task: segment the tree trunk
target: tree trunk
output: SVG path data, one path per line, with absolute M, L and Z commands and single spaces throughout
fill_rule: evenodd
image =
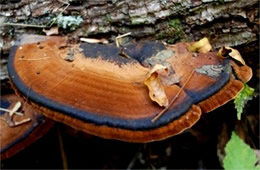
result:
M 197 40 L 203 37 L 208 37 L 211 43 L 215 49 L 225 45 L 242 47 L 246 44 L 250 48 L 243 48 L 249 52 L 256 51 L 258 47 L 259 23 L 259 13 L 258 8 L 259 4 L 259 0 L 127 0 L 123 1 L 119 0 L 69 0 L 69 4 L 61 0 L 6 0 L 0 0 L 0 41 L 1 55 L 5 55 L 9 53 L 10 48 L 14 43 L 19 35 L 26 33 L 33 34 L 43 34 L 42 29 L 29 25 L 43 25 L 47 26 L 51 23 L 51 19 L 56 17 L 60 12 L 63 15 L 74 15 L 83 17 L 83 21 L 75 31 L 71 32 L 63 29 L 59 32 L 63 35 L 67 35 L 76 40 L 80 37 L 104 37 L 113 42 L 117 35 L 132 32 L 131 37 L 140 40 L 149 39 L 166 41 L 168 43 L 175 43 L 181 41 L 190 41 Z M 6 79 L 6 74 L 5 69 L 1 69 L 1 80 Z M 1 65 L 6 65 L 6 59 L 1 59 Z M 23 26 L 16 26 L 9 23 L 18 23 Z

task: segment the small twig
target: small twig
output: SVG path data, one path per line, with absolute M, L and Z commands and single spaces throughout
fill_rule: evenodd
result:
M 10 127 L 15 127 L 20 125 L 31 121 L 31 119 L 29 118 L 21 120 L 22 121 L 15 122 L 9 119 L 11 117 L 6 118 L 8 119 L 1 117 L 0 116 L 0 120 L 2 120 Z
M 136 161 L 137 160 L 140 153 L 141 152 L 137 152 L 133 158 L 128 165 L 127 170 L 131 170 L 134 166 Z
M 131 32 L 128 32 L 128 33 L 121 35 L 117 36 L 115 42 L 116 40 L 116 46 L 119 47 L 120 45 L 118 41 L 120 39 L 129 35 L 131 35 Z
M 70 3 L 61 1 L 60 0 L 58 1 L 67 5 L 57 16 L 57 17 L 54 18 L 50 24 L 49 23 L 47 27 L 50 28 L 56 21 L 58 16 L 61 15 L 62 15 L 62 14 L 70 5 Z
M 48 26 L 40 25 L 27 24 L 19 23 L 3 23 L 3 25 L 12 26 L 17 26 L 28 27 L 41 28 L 45 28 Z
M 157 169 L 150 161 L 149 164 L 152 170 L 156 170 Z
M 66 154 L 64 149 L 64 145 L 62 135 L 60 130 L 58 126 L 56 129 L 57 131 L 58 141 L 59 143 L 61 156 L 62 160 L 63 168 L 64 170 L 68 170 L 68 164 Z
M 29 118 L 27 118 L 22 120 L 17 122 L 13 122 L 14 124 L 14 125 L 10 127 L 13 127 L 18 126 L 25 123 L 30 122 L 32 120 Z
M 0 108 L 0 110 L 7 112 L 8 112 L 8 114 L 7 118 L 2 118 L 1 116 L 1 120 L 3 120 L 7 123 L 9 127 L 15 127 L 28 122 L 32 120 L 29 118 L 24 119 L 20 121 L 13 121 L 13 118 L 14 114 L 21 116 L 24 116 L 24 114 L 16 111 L 18 111 L 18 110 L 22 105 L 22 104 L 19 100 L 11 110 L 3 108 Z
M 125 37 L 132 34 L 130 33 L 132 32 L 127 32 L 129 33 L 126 33 L 122 35 L 120 35 L 116 37 L 117 39 Z
M 80 42 L 81 41 L 89 43 L 99 43 L 108 44 L 109 43 L 108 40 L 101 38 L 103 39 L 99 39 L 87 38 L 80 38 Z
M 21 106 L 22 105 L 20 101 L 19 100 L 11 110 L 9 113 L 9 115 L 12 119 L 12 117 L 17 110 L 18 112 L 18 110 Z
M 124 57 L 128 59 L 132 59 L 131 58 L 124 50 L 125 49 L 121 49 L 120 54 Z
M 169 108 L 179 96 L 182 91 L 191 78 L 195 71 L 196 70 L 193 70 L 186 81 L 183 85 L 179 90 L 175 96 L 171 101 L 167 107 L 166 107 L 160 112 L 152 119 L 152 122 L 154 122 L 160 118 L 163 113 L 165 113 L 165 110 L 166 112 Z
M 131 170 L 134 166 L 138 158 L 141 153 L 141 147 L 139 147 L 136 153 L 128 165 L 127 169 L 125 170 Z
M 10 113 L 11 111 L 11 110 L 3 108 L 0 107 L 0 111 L 4 111 Z M 23 116 L 24 114 L 20 112 L 14 112 L 16 115 Z
M 17 60 L 28 61 L 35 61 L 40 60 L 49 59 L 51 57 L 42 57 L 44 58 L 40 58 L 26 59 L 20 58 Z

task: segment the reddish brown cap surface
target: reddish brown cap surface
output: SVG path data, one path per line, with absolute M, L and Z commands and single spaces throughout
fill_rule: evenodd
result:
M 147 142 L 157 140 L 161 140 L 177 134 L 190 127 L 199 120 L 201 113 L 200 107 L 195 105 L 204 101 L 220 91 L 230 81 L 232 72 L 230 66 L 229 61 L 217 58 L 216 53 L 196 54 L 188 51 L 185 43 L 167 47 L 160 43 L 152 42 L 130 45 L 120 49 L 111 45 L 89 44 L 63 45 L 67 42 L 60 37 L 55 37 L 42 42 L 23 45 L 14 47 L 10 55 L 8 68 L 12 83 L 18 91 L 28 98 L 34 106 L 42 111 L 46 116 L 88 133 L 103 137 L 133 142 Z M 192 70 L 196 70 L 190 81 L 184 88 L 177 99 L 162 116 L 155 122 L 151 121 L 163 108 L 149 98 L 148 90 L 144 83 L 150 68 L 155 62 L 169 66 L 171 74 L 179 77 L 179 83 L 165 85 L 165 90 L 169 100 L 174 98 L 190 74 Z M 219 106 L 232 99 L 236 93 L 240 91 L 242 87 L 234 90 L 234 94 L 230 95 L 221 102 L 211 107 L 211 110 Z M 242 84 L 238 81 L 232 81 L 232 84 Z M 155 57 L 162 55 L 163 60 Z M 220 94 L 227 94 L 226 90 Z

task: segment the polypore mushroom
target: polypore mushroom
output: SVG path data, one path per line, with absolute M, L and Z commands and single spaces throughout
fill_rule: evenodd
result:
M 60 37 L 53 37 L 43 41 L 14 47 L 9 58 L 8 69 L 11 80 L 17 92 L 25 96 L 34 107 L 42 111 L 47 117 L 64 123 L 74 128 L 97 136 L 131 142 L 147 142 L 164 139 L 180 133 L 195 124 L 199 119 L 202 113 L 210 111 L 222 105 L 235 97 L 238 92 L 243 88 L 243 83 L 233 77 L 229 58 L 218 57 L 216 52 L 200 53 L 189 51 L 189 43 L 181 43 L 171 46 L 156 42 L 150 42 L 134 44 L 119 48 L 114 45 L 90 44 L 86 43 L 78 44 L 70 44 Z M 169 104 L 165 103 L 161 106 L 152 99 L 144 82 L 152 75 L 151 70 L 157 64 L 162 65 L 165 70 L 155 70 L 157 83 L 161 82 Z M 160 112 L 160 117 L 155 118 Z
M 13 94 L 11 95 L 7 95 L 1 96 L 0 127 L 0 159 L 2 160 L 8 158 L 17 153 L 38 139 L 42 136 L 51 128 L 53 124 L 52 120 L 48 119 L 38 112 L 37 112 L 29 105 L 27 105 L 20 101 L 19 102 L 20 98 Z

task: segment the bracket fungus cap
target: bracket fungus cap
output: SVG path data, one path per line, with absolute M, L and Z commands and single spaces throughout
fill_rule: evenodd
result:
M 69 44 L 64 38 L 54 37 L 35 43 L 31 43 L 13 47 L 9 58 L 8 69 L 11 81 L 18 92 L 27 97 L 32 105 L 43 112 L 47 117 L 64 123 L 76 129 L 98 136 L 131 142 L 149 142 L 163 139 L 180 133 L 193 125 L 199 120 L 201 113 L 210 111 L 222 105 L 233 98 L 243 88 L 243 82 L 233 79 L 230 59 L 219 58 L 216 52 L 195 53 L 188 50 L 188 43 L 180 43 L 173 46 L 168 46 L 158 42 L 135 43 L 121 48 L 113 45 L 91 44 L 86 43 L 76 44 Z M 167 67 L 168 78 L 163 86 L 167 99 L 174 102 L 168 106 L 163 115 L 156 121 L 151 121 L 158 113 L 164 109 L 150 98 L 148 89 L 144 83 L 152 68 L 156 63 Z M 172 81 L 172 77 L 177 77 L 176 81 Z M 215 95 L 224 97 L 216 99 Z M 189 76 L 190 80 L 186 82 Z M 193 70 L 194 74 L 190 75 Z
M 17 111 L 23 111 L 23 113 L 19 112 L 15 112 L 13 116 L 10 116 L 8 110 L 9 108 L 9 111 L 19 102 L 20 98 L 13 94 L 1 96 L 1 100 L 0 105 L 1 103 L 0 119 L 1 117 L 0 124 L 0 159 L 2 160 L 10 157 L 22 150 L 45 134 L 52 126 L 54 122 L 41 114 L 35 110 L 32 106 L 24 104 L 25 103 L 21 102 L 21 108 Z

